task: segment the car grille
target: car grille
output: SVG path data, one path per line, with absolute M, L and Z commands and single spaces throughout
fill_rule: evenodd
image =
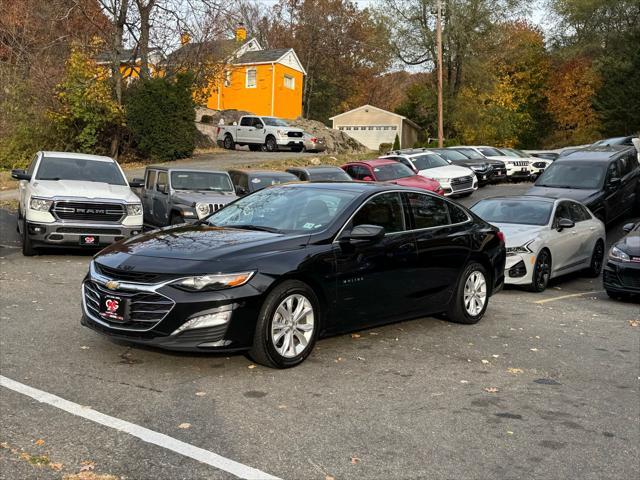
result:
M 51 211 L 59 220 L 84 221 L 111 222 L 120 222 L 125 214 L 125 208 L 123 204 L 107 203 L 81 202 L 61 201 L 56 201 Z
M 535 162 L 531 165 L 536 168 L 546 168 L 546 163 L 544 162 Z
M 294 137 L 298 138 L 303 136 L 303 132 L 291 132 L 291 131 L 287 133 L 288 137 Z
M 452 179 L 451 184 L 453 191 L 465 190 L 471 188 L 473 185 L 473 177 L 469 176 L 463 176 L 465 177 L 460 177 Z
M 75 233 L 82 234 L 105 235 L 121 235 L 121 229 L 105 228 L 77 227 L 60 227 L 55 230 L 56 232 L 61 233 Z
M 178 334 L 176 338 L 182 341 L 186 341 L 202 343 L 208 343 L 222 340 L 227 329 L 227 323 L 219 326 L 186 330 Z
M 157 283 L 177 278 L 173 275 L 159 273 L 131 271 L 113 268 L 102 265 L 96 262 L 94 265 L 98 272 L 114 280 L 136 283 Z
M 529 166 L 529 162 L 527 161 L 515 161 L 512 163 L 516 166 Z
M 526 275 L 526 267 L 523 261 L 519 261 L 519 262 L 509 269 L 509 277 L 513 278 L 517 278 L 522 277 Z
M 220 209 L 226 205 L 222 203 L 212 203 L 210 204 L 209 205 L 209 212 L 212 213 Z
M 95 282 L 87 280 L 84 284 L 85 305 L 88 313 L 95 319 L 112 327 L 124 330 L 142 331 L 151 329 L 156 325 L 170 312 L 175 303 L 167 297 L 154 292 L 129 292 L 108 290 Z M 100 297 L 100 293 L 114 295 L 125 298 L 129 301 L 129 309 L 127 317 L 124 322 L 117 322 L 101 317 L 99 313 Z

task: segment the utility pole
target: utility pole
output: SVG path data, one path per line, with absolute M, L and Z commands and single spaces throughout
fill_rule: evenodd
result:
M 444 136 L 443 127 L 443 93 L 442 44 L 442 29 L 441 25 L 442 13 L 442 0 L 437 0 L 436 38 L 437 48 L 437 64 L 438 86 L 438 97 L 437 101 L 438 115 L 438 146 L 442 149 Z

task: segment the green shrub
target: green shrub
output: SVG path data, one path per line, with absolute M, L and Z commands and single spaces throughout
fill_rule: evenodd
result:
M 381 143 L 379 146 L 378 154 L 385 154 L 392 150 L 392 144 L 390 143 Z
M 398 134 L 396 134 L 395 137 L 392 148 L 393 150 L 397 150 L 400 149 L 400 142 Z
M 179 74 L 175 77 L 164 77 L 138 81 L 126 92 L 125 104 L 127 123 L 132 139 L 132 145 L 142 156 L 159 160 L 170 160 L 192 156 L 195 147 L 196 131 L 195 122 L 195 106 L 192 93 L 192 76 L 188 74 Z

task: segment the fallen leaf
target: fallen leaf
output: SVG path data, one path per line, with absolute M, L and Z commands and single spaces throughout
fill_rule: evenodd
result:
M 190 425 L 192 424 L 184 422 L 186 423 L 181 423 L 178 427 L 178 428 L 183 429 L 188 429 L 192 426 Z
M 489 360 L 483 359 L 480 361 L 484 364 L 488 364 L 491 362 L 487 361 Z
M 86 350 L 91 348 L 87 346 L 82 345 L 84 346 L 79 347 L 83 350 Z
M 334 361 L 337 363 L 342 361 L 343 360 L 342 357 L 337 357 Z
M 45 444 L 45 441 L 43 439 L 39 439 L 35 441 L 35 445 L 41 446 Z
M 248 366 L 249 369 L 253 369 L 256 368 L 256 365 L 252 364 Z
M 198 392 L 196 392 L 195 395 L 201 397 L 206 395 L 206 392 L 200 391 Z
M 496 393 L 500 390 L 498 388 L 494 387 L 485 387 L 484 390 L 485 391 L 489 393 Z
M 360 458 L 352 456 L 350 460 L 351 462 L 351 464 L 356 464 L 360 462 L 361 460 Z
M 470 382 L 466 380 L 460 380 L 460 383 L 463 384 L 467 384 Z
M 285 405 L 278 405 L 278 407 L 276 408 L 281 409 L 285 409 L 289 408 Z
M 499 355 L 497 354 L 493 354 L 492 357 L 495 358 L 499 358 Z
M 325 480 L 335 480 L 335 477 L 334 477 L 330 475 L 326 475 L 325 478 Z
M 513 435 L 514 432 L 512 431 L 507 431 L 507 434 L 512 435 Z
M 639 327 L 640 325 L 640 320 L 629 320 L 629 325 L 632 327 Z
M 63 467 L 63 464 L 61 463 L 49 463 L 49 465 L 48 465 L 52 470 L 57 471 L 61 471 Z
M 363 357 L 358 356 L 357 358 L 356 356 L 356 359 L 361 361 L 365 361 L 365 358 Z
M 536 352 L 539 350 L 536 348 L 531 348 L 530 351 Z
M 80 472 L 91 471 L 93 471 L 95 468 L 95 463 L 91 461 L 83 461 L 81 464 Z
M 523 370 L 519 368 L 507 368 L 508 372 L 514 374 L 518 374 L 523 373 Z
M 352 333 L 351 336 L 352 339 L 356 339 L 361 337 L 361 335 L 356 333 Z

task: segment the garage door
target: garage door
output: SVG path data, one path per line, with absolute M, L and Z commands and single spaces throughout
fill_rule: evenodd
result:
M 393 143 L 396 135 L 398 133 L 397 126 L 392 125 L 364 126 L 361 125 L 357 126 L 341 126 L 337 128 L 361 143 L 371 150 L 378 150 L 380 144 L 385 143 Z

